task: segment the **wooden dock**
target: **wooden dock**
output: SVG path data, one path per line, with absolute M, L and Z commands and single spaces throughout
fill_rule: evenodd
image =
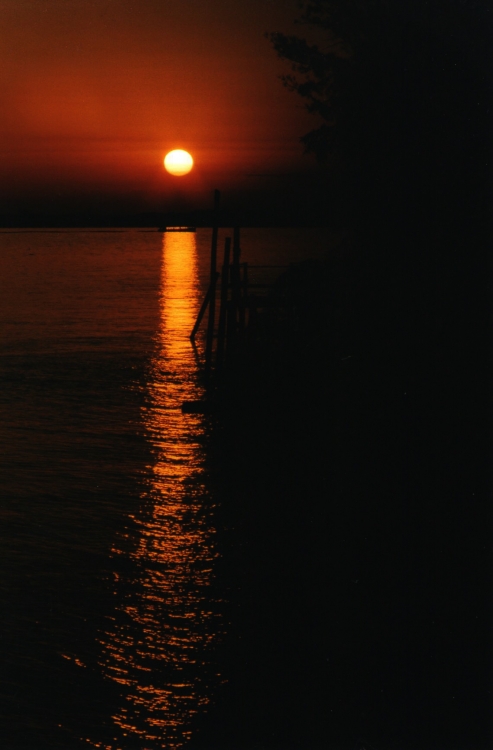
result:
M 272 284 L 256 281 L 255 276 L 267 270 L 275 270 L 281 273 L 286 270 L 287 266 L 255 265 L 240 261 L 240 229 L 236 226 L 232 237 L 225 237 L 223 261 L 220 272 L 215 270 L 215 263 L 211 268 L 211 280 L 190 336 L 193 343 L 208 310 L 209 312 L 204 358 L 206 375 L 219 371 L 228 352 L 255 336 L 259 314 L 267 309 L 279 308 L 285 303 L 269 294 L 272 289 Z
M 284 303 L 268 294 L 273 285 L 256 281 L 255 275 L 265 273 L 267 269 L 281 273 L 288 266 L 254 265 L 241 261 L 240 227 L 233 227 L 232 236 L 225 237 L 223 258 L 220 271 L 217 270 L 217 250 L 220 194 L 216 189 L 214 197 L 214 213 L 215 221 L 212 231 L 209 285 L 190 335 L 191 342 L 196 347 L 195 340 L 203 321 L 208 320 L 205 341 L 205 350 L 197 353 L 204 366 L 204 373 L 207 385 L 220 374 L 229 353 L 244 345 L 256 335 L 260 312 L 269 308 L 279 308 Z M 182 410 L 186 413 L 205 413 L 211 411 L 210 401 L 193 401 L 183 403 Z

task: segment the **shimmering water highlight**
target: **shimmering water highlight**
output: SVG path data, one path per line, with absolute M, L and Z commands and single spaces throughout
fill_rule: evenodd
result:
M 121 738 L 139 738 L 148 747 L 180 748 L 190 736 L 190 727 L 194 716 L 209 700 L 211 684 L 221 678 L 208 663 L 208 648 L 219 636 L 222 627 L 220 609 L 211 592 L 215 558 L 213 510 L 212 501 L 202 481 L 204 454 L 200 439 L 204 430 L 203 417 L 182 414 L 181 405 L 184 400 L 197 397 L 201 390 L 197 382 L 197 370 L 189 335 L 197 313 L 198 295 L 197 249 L 194 233 L 163 234 L 160 304 L 161 318 L 155 354 L 150 365 L 147 386 L 151 406 L 143 408 L 143 423 L 155 457 L 140 512 L 129 520 L 127 532 L 111 551 L 116 563 L 114 575 L 115 611 L 100 639 L 101 655 L 99 663 L 104 674 L 121 686 L 121 702 L 112 718 Z

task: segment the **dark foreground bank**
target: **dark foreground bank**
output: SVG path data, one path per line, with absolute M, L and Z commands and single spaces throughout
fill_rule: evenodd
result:
M 224 558 L 222 574 L 230 589 L 230 634 L 223 648 L 221 667 L 228 679 L 193 737 L 192 750 L 244 748 L 359 749 L 485 750 L 491 746 L 490 519 L 485 449 L 487 436 L 482 375 L 469 369 L 477 351 L 473 340 L 467 353 L 459 329 L 445 335 L 424 332 L 428 323 L 407 306 L 379 309 L 360 272 L 365 264 L 336 261 L 294 268 L 300 281 L 298 313 L 293 325 L 266 322 L 251 345 L 232 358 L 219 386 L 220 411 L 214 433 L 210 472 L 217 491 Z

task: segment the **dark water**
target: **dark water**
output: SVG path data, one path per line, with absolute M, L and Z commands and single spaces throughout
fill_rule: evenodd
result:
M 1 621 L 1 738 L 3 747 L 177 748 L 191 740 L 195 719 L 203 715 L 225 678 L 217 654 L 228 628 L 227 593 L 216 565 L 222 553 L 216 526 L 216 499 L 207 475 L 208 423 L 205 416 L 181 414 L 181 402 L 202 397 L 195 353 L 188 338 L 207 284 L 210 232 L 202 229 L 195 234 L 163 234 L 141 231 L 72 231 L 4 232 L 0 235 L 1 407 L 0 430 L 1 480 L 0 489 Z M 317 230 L 245 230 L 242 243 L 244 260 L 278 266 L 303 257 L 321 255 L 327 248 L 328 234 Z

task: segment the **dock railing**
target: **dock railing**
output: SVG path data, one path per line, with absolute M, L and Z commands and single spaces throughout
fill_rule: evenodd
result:
M 206 312 L 209 308 L 208 325 L 205 349 L 205 375 L 209 377 L 214 365 L 217 372 L 221 370 L 227 352 L 242 344 L 248 338 L 255 336 L 259 312 L 264 309 L 282 306 L 287 301 L 282 302 L 268 293 L 272 288 L 272 281 L 267 281 L 268 272 L 276 271 L 278 275 L 287 269 L 287 265 L 251 264 L 241 261 L 240 228 L 235 226 L 233 234 L 233 244 L 230 237 L 225 237 L 223 261 L 220 274 L 216 269 L 216 254 L 217 232 L 213 233 L 210 283 L 190 336 L 193 344 Z M 216 309 L 216 288 L 220 278 L 219 310 Z M 231 262 L 231 243 L 233 249 Z M 218 322 L 215 327 L 216 313 Z

